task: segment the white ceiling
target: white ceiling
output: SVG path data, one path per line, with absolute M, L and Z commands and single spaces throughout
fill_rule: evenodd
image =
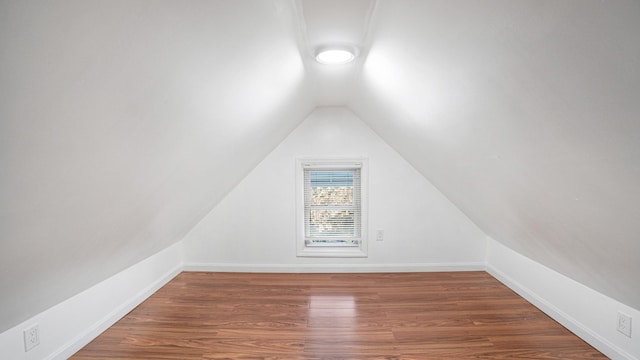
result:
M 316 106 L 345 105 L 355 112 L 490 236 L 529 257 L 630 306 L 639 308 L 640 234 L 640 134 L 640 3 L 634 0 L 500 1 L 317 0 L 177 1 L 124 0 L 107 2 L 7 0 L 0 2 L 0 289 L 0 332 L 177 241 L 300 122 Z M 351 65 L 333 69 L 311 61 L 316 45 L 333 40 L 357 44 L 363 55 Z
M 298 0 L 293 3 L 297 11 L 297 22 L 299 30 L 299 45 L 301 57 L 305 65 L 307 82 L 310 84 L 314 103 L 318 106 L 345 106 L 354 93 L 368 49 L 366 42 L 371 18 L 376 4 L 375 0 Z M 314 58 L 318 47 L 335 44 L 353 46 L 359 51 L 359 57 L 352 63 L 341 66 L 328 66 L 317 63 Z
M 527 1 L 379 1 L 372 26 L 369 55 L 363 70 L 361 89 L 348 105 L 492 238 L 578 281 L 634 307 L 640 308 L 639 261 L 640 197 L 640 63 L 640 3 L 636 1 L 573 1 L 551 2 Z

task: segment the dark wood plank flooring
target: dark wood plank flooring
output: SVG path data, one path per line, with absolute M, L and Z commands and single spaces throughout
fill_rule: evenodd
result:
M 327 359 L 498 359 L 502 358 L 547 359 L 607 359 L 603 355 L 523 299 L 485 272 L 353 274 L 268 274 L 183 272 L 75 355 L 72 359 Z

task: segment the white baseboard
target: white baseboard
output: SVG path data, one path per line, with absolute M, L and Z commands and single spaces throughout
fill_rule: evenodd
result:
M 98 336 L 122 318 L 128 313 L 148 298 L 175 277 L 182 272 L 182 267 L 180 264 L 169 271 L 128 300 L 115 309 L 64 345 L 59 349 L 46 358 L 46 360 L 62 360 L 67 359 L 88 344 Z
M 45 359 L 50 360 L 66 359 L 84 346 L 167 283 L 182 271 L 231 272 L 331 273 L 477 271 L 486 271 L 580 337 L 612 359 L 640 360 L 640 344 L 634 332 L 635 339 L 626 337 L 615 330 L 616 312 L 621 311 L 640 320 L 640 312 L 603 295 L 513 251 L 490 239 L 487 244 L 486 263 L 343 264 L 272 264 L 182 263 L 182 249 L 179 243 L 125 270 L 15 327 L 0 334 L 0 347 L 4 358 L 19 360 Z M 23 351 L 22 330 L 36 323 L 40 324 L 41 344 L 29 352 Z
M 615 330 L 617 312 L 622 311 L 635 317 L 640 317 L 640 312 L 603 295 L 516 252 L 492 240 L 488 244 L 488 251 L 486 271 L 545 313 L 610 358 L 615 359 L 638 360 L 640 352 L 640 341 L 626 337 Z
M 68 358 L 125 315 L 182 271 L 182 243 L 177 243 L 70 298 L 0 334 L 0 358 L 16 360 L 60 360 Z M 24 348 L 23 330 L 35 324 L 39 324 L 40 344 L 27 352 Z
M 377 272 L 434 272 L 457 271 L 485 271 L 485 263 L 424 263 L 402 264 L 242 264 L 220 263 L 188 263 L 184 265 L 184 271 L 223 272 L 253 272 L 276 273 L 354 273 Z

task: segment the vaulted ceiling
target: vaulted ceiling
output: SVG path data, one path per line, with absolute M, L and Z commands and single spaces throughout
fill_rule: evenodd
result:
M 640 190 L 640 3 L 634 0 L 498 1 L 321 0 L 185 1 L 122 0 L 109 2 L 1 0 L 0 11 L 0 332 L 68 297 L 182 239 L 185 233 L 317 106 L 347 106 L 402 155 L 489 236 L 551 268 L 635 308 L 640 308 L 637 280 L 640 273 Z M 330 41 L 357 45 L 361 55 L 351 64 L 333 68 L 313 62 L 315 48 Z

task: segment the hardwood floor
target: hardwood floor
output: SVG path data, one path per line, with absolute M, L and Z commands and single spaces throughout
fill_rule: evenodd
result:
M 607 359 L 603 355 L 484 272 L 356 274 L 258 274 L 236 273 L 185 273 L 181 274 L 76 354 L 72 359 L 399 359 L 523 358 L 530 359 Z

